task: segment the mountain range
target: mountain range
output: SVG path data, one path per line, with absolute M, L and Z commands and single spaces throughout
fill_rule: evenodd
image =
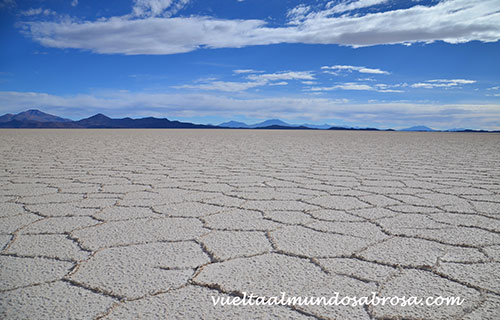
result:
M 6 114 L 0 117 L 0 128 L 109 128 L 189 128 L 208 129 L 212 128 L 229 129 L 261 129 L 314 130 L 349 130 L 396 131 L 393 129 L 386 129 L 334 126 L 326 124 L 321 125 L 307 124 L 290 124 L 279 119 L 271 119 L 250 125 L 243 122 L 233 121 L 225 122 L 218 125 L 211 125 L 195 124 L 188 122 L 182 122 L 165 118 L 148 117 L 135 119 L 127 117 L 126 118 L 114 119 L 100 113 L 90 117 L 75 121 L 68 119 L 45 113 L 36 109 L 32 109 L 16 114 Z M 422 125 L 398 130 L 401 131 L 418 131 L 433 132 L 438 131 Z M 492 131 L 456 128 L 445 131 L 460 132 L 490 132 Z

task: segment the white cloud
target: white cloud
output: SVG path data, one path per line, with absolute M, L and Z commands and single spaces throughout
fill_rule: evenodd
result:
M 354 118 L 361 124 L 376 123 L 382 127 L 388 124 L 424 123 L 429 126 L 438 128 L 461 127 L 500 129 L 500 104 L 447 104 L 443 105 L 428 103 L 377 102 L 356 104 L 340 99 L 314 98 L 293 98 L 287 97 L 238 99 L 217 94 L 187 94 L 153 93 L 118 91 L 102 92 L 98 94 L 82 94 L 61 96 L 44 93 L 28 92 L 0 91 L 0 113 L 24 111 L 32 106 L 37 106 L 44 111 L 63 116 L 76 116 L 85 117 L 100 112 L 116 117 L 129 115 L 136 116 L 139 107 L 146 114 L 160 114 L 165 117 L 171 118 L 191 116 L 217 116 L 231 118 L 240 115 L 252 118 L 289 118 L 300 117 L 321 121 L 321 119 L 336 119 L 351 122 Z
M 416 83 L 411 85 L 411 87 L 416 88 L 424 88 L 428 89 L 437 88 L 443 88 L 456 87 L 460 85 L 477 83 L 476 82 L 475 80 L 457 79 L 436 79 L 434 80 L 428 80 L 424 82 Z
M 169 17 L 176 13 L 186 5 L 190 0 L 134 0 L 133 15 L 140 17 L 153 17 L 160 16 Z
M 333 7 L 329 6 L 330 8 L 326 10 L 328 14 L 335 13 L 340 13 L 368 7 L 370 7 L 388 2 L 388 0 L 359 0 L 357 1 L 353 1 L 340 3 L 334 6 Z M 328 3 L 330 4 L 334 2 L 333 1 Z
M 308 90 L 313 91 L 330 91 L 339 89 L 342 90 L 350 90 L 369 91 L 374 90 L 376 89 L 366 84 L 352 83 L 344 83 L 342 84 L 341 84 L 329 87 L 312 87 Z
M 42 15 L 42 14 L 46 16 L 50 15 L 54 15 L 57 13 L 49 9 L 35 8 L 30 8 L 30 9 L 20 12 L 21 15 L 26 16 L 31 16 Z
M 287 17 L 290 19 L 289 24 L 293 25 L 297 25 L 303 22 L 303 21 L 306 17 L 306 15 L 311 9 L 311 7 L 303 4 L 300 5 L 292 9 L 287 12 Z
M 336 85 L 328 87 L 312 87 L 308 89 L 309 91 L 318 92 L 324 91 L 341 90 L 369 91 L 374 91 L 386 93 L 398 93 L 403 92 L 402 90 L 392 89 L 390 88 L 401 87 L 400 84 L 393 85 L 381 84 L 376 84 L 372 86 L 366 84 L 360 83 L 346 82 L 348 83 L 343 83 Z
M 256 87 L 268 85 L 272 86 L 281 85 L 287 85 L 288 82 L 278 80 L 304 80 L 314 79 L 314 77 L 310 71 L 291 71 L 263 74 L 254 74 L 255 70 L 249 69 L 243 69 L 239 70 L 233 70 L 234 73 L 239 74 L 247 74 L 246 79 L 251 81 L 214 81 L 214 79 L 203 79 L 196 82 L 206 82 L 199 84 L 190 84 L 177 86 L 173 86 L 173 88 L 182 89 L 192 89 L 209 90 L 229 92 L 239 92 Z M 279 81 L 277 82 L 271 82 L 273 81 Z
M 71 6 L 75 7 L 76 6 L 78 5 L 78 0 L 74 0 L 71 2 Z
M 407 44 L 417 42 L 429 43 L 440 40 L 450 43 L 462 43 L 476 40 L 486 42 L 493 42 L 500 39 L 500 11 L 498 11 L 498 0 L 451 0 L 443 1 L 431 6 L 415 5 L 409 8 L 352 15 L 348 13 L 338 16 L 333 15 L 332 8 L 311 12 L 302 9 L 294 12 L 301 15 L 298 23 L 279 27 L 270 27 L 264 20 L 228 20 L 196 16 L 167 18 L 184 5 L 187 0 L 173 2 L 173 0 L 136 0 L 134 8 L 135 18 L 130 15 L 94 21 L 62 21 L 53 22 L 47 21 L 27 22 L 28 33 L 35 40 L 45 46 L 61 48 L 74 48 L 109 54 L 170 54 L 187 52 L 203 48 L 237 48 L 252 45 L 264 45 L 284 43 L 331 44 L 347 45 L 356 47 L 383 44 Z M 348 10 L 375 2 L 359 0 L 345 5 Z
M 321 67 L 321 69 L 326 70 L 334 70 L 333 74 L 336 74 L 337 72 L 344 71 L 350 71 L 348 72 L 356 71 L 361 73 L 376 74 L 391 74 L 387 71 L 385 71 L 380 69 L 376 69 L 357 66 L 343 65 L 336 65 L 332 66 L 325 66 Z
M 240 74 L 257 73 L 263 73 L 263 71 L 260 71 L 252 69 L 236 69 L 238 70 L 234 70 L 232 71 L 236 74 Z
M 285 72 L 280 72 L 268 74 L 248 75 L 248 79 L 259 81 L 263 81 L 284 80 L 315 80 L 314 76 L 311 71 L 287 71 Z
M 244 91 L 248 89 L 260 86 L 266 85 L 267 81 L 240 82 L 221 81 L 212 81 L 212 82 L 200 84 L 192 85 L 187 85 L 173 86 L 173 88 L 184 89 L 195 89 L 215 91 L 233 92 L 237 92 Z

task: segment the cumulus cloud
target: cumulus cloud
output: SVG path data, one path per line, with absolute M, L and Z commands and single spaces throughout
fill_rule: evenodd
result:
M 455 87 L 466 84 L 472 84 L 477 82 L 475 80 L 457 79 L 436 79 L 434 80 L 428 80 L 424 82 L 416 83 L 411 85 L 411 87 L 416 88 L 424 88 L 428 89 L 437 88 L 446 88 Z
M 362 73 L 375 74 L 389 74 L 389 72 L 380 69 L 376 69 L 363 67 L 346 65 L 335 65 L 333 66 L 325 66 L 321 67 L 321 69 L 326 70 L 333 70 L 335 74 L 335 72 L 346 71 L 350 72 L 355 71 Z
M 6 91 L 0 92 L 0 113 L 19 112 L 35 106 L 47 112 L 51 112 L 63 116 L 71 116 L 78 115 L 84 118 L 100 111 L 114 117 L 131 115 L 136 117 L 139 106 L 144 114 L 158 114 L 170 118 L 193 116 L 216 116 L 230 118 L 239 115 L 251 118 L 304 118 L 321 121 L 321 119 L 336 119 L 350 122 L 355 118 L 360 125 L 375 123 L 382 127 L 391 124 L 423 123 L 436 128 L 463 127 L 500 129 L 500 104 L 460 104 L 404 103 L 400 102 L 355 104 L 341 99 L 280 97 L 270 98 L 243 98 L 239 99 L 218 94 L 184 94 L 113 91 L 96 94 L 84 94 L 60 96 L 45 93 Z
M 60 48 L 74 48 L 109 54 L 171 54 L 187 52 L 203 48 L 237 48 L 253 45 L 265 45 L 283 43 L 336 44 L 356 47 L 383 44 L 408 44 L 416 42 L 428 43 L 440 40 L 449 43 L 462 43 L 476 40 L 486 42 L 493 42 L 500 39 L 500 11 L 498 11 L 498 0 L 446 0 L 430 6 L 416 5 L 403 9 L 381 11 L 362 14 L 352 10 L 383 3 L 384 1 L 359 0 L 316 11 L 304 6 L 289 10 L 290 23 L 283 26 L 271 27 L 263 20 L 242 20 L 195 16 L 185 17 L 170 17 L 187 3 L 187 0 L 135 0 L 133 10 L 133 14 L 94 21 L 48 21 L 26 22 L 27 32 L 34 40 L 45 46 Z M 345 10 L 341 16 L 337 14 Z

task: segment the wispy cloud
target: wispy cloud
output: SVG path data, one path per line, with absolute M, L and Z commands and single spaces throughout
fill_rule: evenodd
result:
M 390 74 L 390 72 L 379 69 L 369 68 L 357 66 L 343 65 L 335 65 L 333 66 L 324 66 L 320 68 L 323 70 L 331 70 L 335 71 L 333 73 L 339 72 L 346 71 L 350 72 L 355 71 L 362 73 L 373 74 L 386 74 L 384 75 Z
M 288 85 L 288 82 L 278 80 L 310 80 L 315 78 L 311 71 L 287 71 L 272 73 L 267 73 L 257 74 L 253 69 L 244 69 L 242 70 L 233 70 L 234 73 L 240 75 L 242 74 L 246 76 L 243 81 L 216 81 L 211 79 L 197 82 L 206 82 L 204 83 L 190 84 L 175 86 L 173 88 L 182 89 L 194 89 L 230 92 L 238 92 L 247 90 L 252 88 L 269 85 L 270 86 Z
M 267 74 L 249 75 L 248 78 L 254 80 L 268 81 L 281 80 L 315 80 L 313 73 L 310 71 L 286 71 L 284 72 L 271 73 Z
M 236 69 L 238 70 L 234 70 L 232 71 L 236 74 L 241 74 L 258 73 L 263 73 L 263 71 L 256 70 L 252 69 Z
M 172 88 L 183 89 L 194 89 L 214 91 L 234 92 L 238 92 L 247 90 L 251 88 L 262 86 L 268 83 L 265 81 L 256 81 L 244 82 L 222 81 L 211 81 L 211 82 L 199 84 L 190 84 L 175 86 Z
M 20 15 L 25 16 L 32 16 L 43 15 L 47 16 L 50 15 L 54 15 L 57 13 L 49 9 L 35 8 L 30 8 L 30 9 L 23 11 L 20 12 Z
M 477 82 L 475 80 L 457 79 L 437 79 L 435 80 L 428 80 L 424 82 L 422 82 L 416 83 L 411 85 L 411 87 L 416 88 L 424 88 L 428 89 L 437 88 L 446 88 L 455 87 L 466 84 L 472 84 Z
M 392 89 L 398 87 L 402 86 L 399 84 L 393 85 L 381 84 L 369 85 L 361 83 L 348 82 L 326 87 L 312 87 L 307 89 L 308 91 L 319 92 L 323 91 L 342 90 L 366 91 L 373 91 L 389 93 L 398 93 L 404 91 L 397 89 Z
M 329 5 L 327 10 L 325 10 L 328 14 L 337 13 L 341 13 L 358 9 L 370 7 L 388 2 L 388 0 L 358 0 L 356 1 L 344 2 L 337 4 L 333 6 Z M 330 4 L 334 2 L 329 2 L 329 4 Z
M 288 85 L 288 82 L 284 81 L 279 82 L 269 83 L 270 86 L 281 86 Z
M 253 45 L 264 45 L 284 43 L 335 44 L 358 47 L 382 44 L 407 44 L 417 42 L 428 43 L 439 40 L 449 43 L 462 43 L 476 40 L 486 42 L 493 42 L 500 39 L 500 11 L 498 11 L 498 0 L 446 0 L 430 6 L 415 5 L 404 9 L 380 11 L 362 14 L 350 12 L 356 9 L 385 3 L 382 1 L 360 0 L 314 11 L 306 7 L 298 7 L 289 12 L 291 24 L 275 27 L 268 26 L 267 22 L 263 20 L 218 19 L 213 17 L 192 16 L 188 17 L 170 17 L 186 4 L 187 0 L 135 0 L 132 14 L 93 21 L 46 21 L 26 22 L 27 32 L 34 40 L 45 46 L 60 48 L 73 48 L 108 54 L 171 54 L 188 52 L 202 48 L 237 48 Z M 341 16 L 337 13 L 346 11 Z

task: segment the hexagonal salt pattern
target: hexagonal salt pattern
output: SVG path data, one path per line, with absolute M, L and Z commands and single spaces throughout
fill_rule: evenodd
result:
M 406 319 L 497 319 L 500 312 L 500 140 L 499 134 L 444 133 L 213 130 L 0 130 L 0 319 Z M 461 297 L 464 304 L 451 306 L 349 305 L 214 305 L 213 299 L 240 299 L 250 294 L 269 297 L 283 295 L 300 297 L 365 296 Z

